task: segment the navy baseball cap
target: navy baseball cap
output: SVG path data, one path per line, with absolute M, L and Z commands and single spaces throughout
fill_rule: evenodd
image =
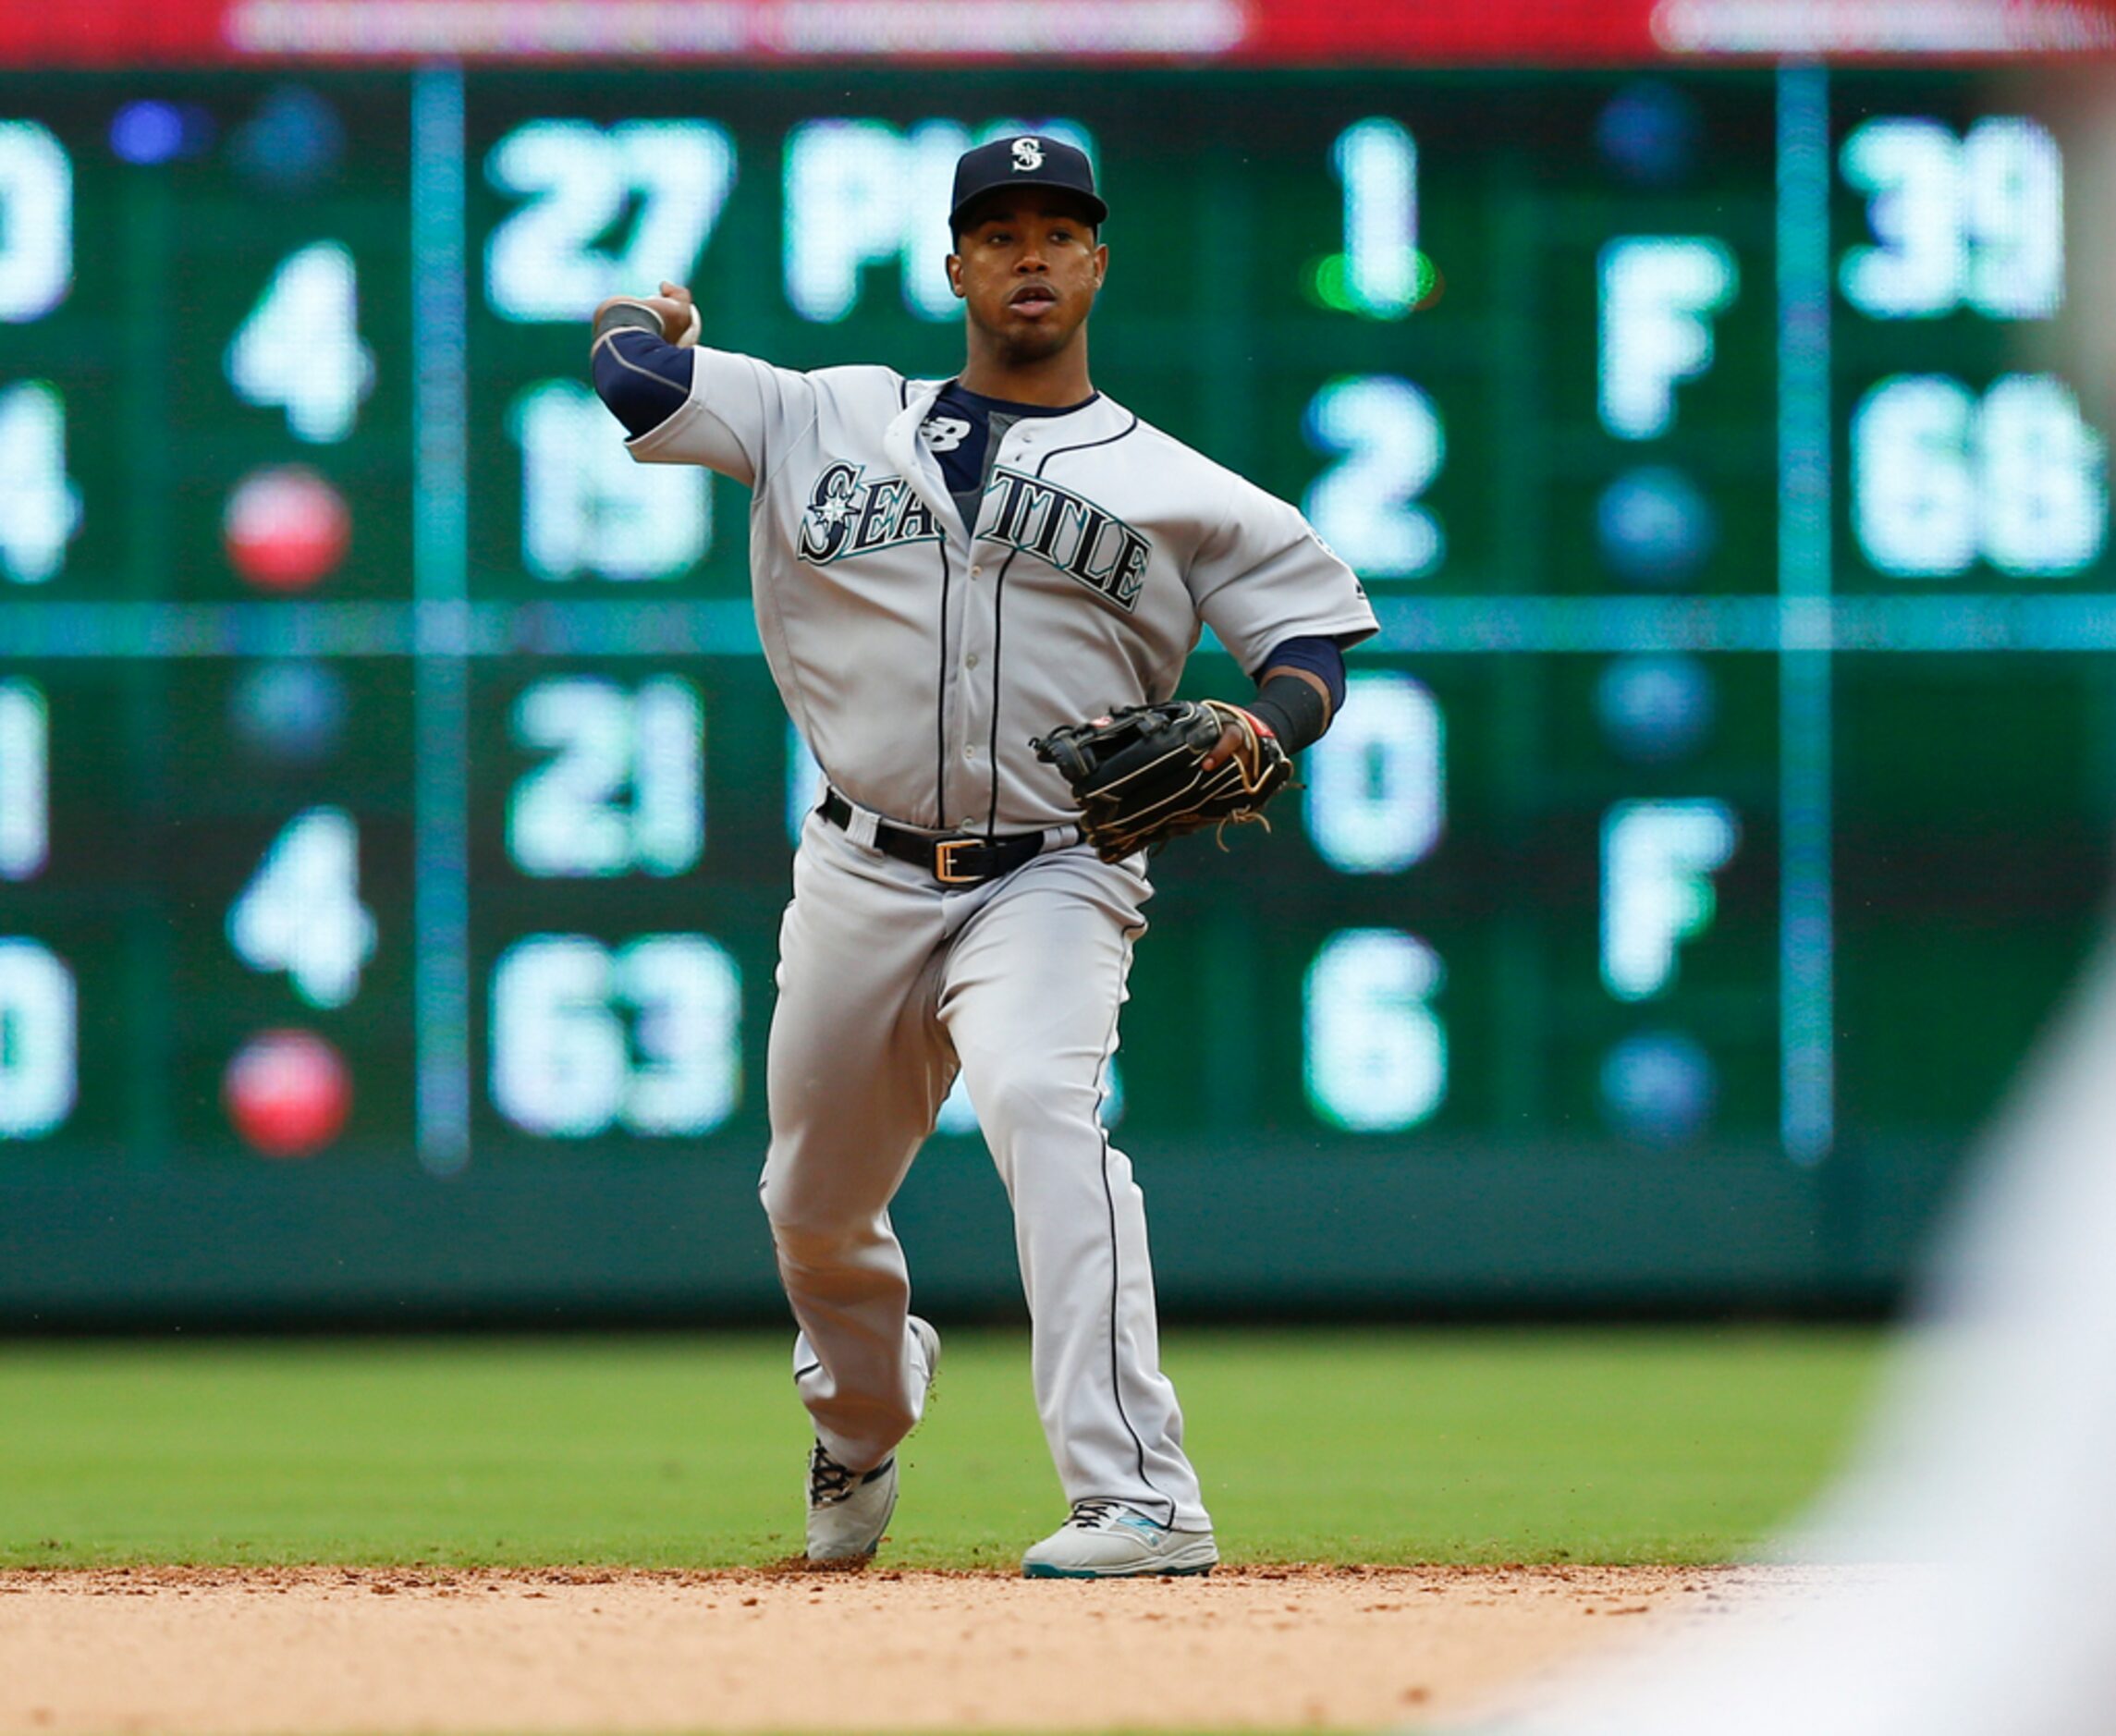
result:
M 959 231 L 965 210 L 984 196 L 1011 187 L 1030 186 L 1065 190 L 1078 196 L 1096 226 L 1107 221 L 1107 206 L 1095 191 L 1092 165 L 1084 153 L 1074 146 L 1044 135 L 1025 134 L 993 141 L 964 153 L 956 165 L 950 215 L 950 228 Z

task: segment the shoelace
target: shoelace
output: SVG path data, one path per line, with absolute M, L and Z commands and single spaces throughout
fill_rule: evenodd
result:
M 1122 1510 L 1120 1503 L 1109 1499 L 1091 1498 L 1076 1504 L 1068 1522 L 1069 1526 L 1084 1530 L 1095 1530 L 1114 1522 Z
M 837 1462 L 819 1444 L 813 1449 L 810 1463 L 809 1493 L 811 1506 L 824 1506 L 837 1504 L 849 1497 L 862 1475 Z

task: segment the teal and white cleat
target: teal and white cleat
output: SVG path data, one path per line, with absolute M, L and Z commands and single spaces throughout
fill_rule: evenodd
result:
M 1024 1578 L 1081 1578 L 1197 1575 L 1208 1574 L 1219 1559 L 1212 1532 L 1178 1530 L 1162 1524 L 1131 1506 L 1110 1499 L 1090 1499 L 1078 1502 L 1061 1529 L 1026 1552 L 1021 1565 Z

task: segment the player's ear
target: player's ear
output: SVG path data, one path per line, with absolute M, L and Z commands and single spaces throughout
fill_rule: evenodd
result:
M 962 263 L 959 254 L 951 252 L 946 259 L 946 267 L 953 294 L 960 300 L 965 293 L 962 280 Z

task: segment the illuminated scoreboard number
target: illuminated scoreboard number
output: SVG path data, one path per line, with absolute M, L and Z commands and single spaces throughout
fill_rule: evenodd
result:
M 1341 253 L 1321 263 L 1316 287 L 1324 302 L 1375 319 L 1397 321 L 1413 311 L 1431 284 L 1431 266 L 1418 250 L 1418 155 L 1415 139 L 1390 116 L 1369 116 L 1346 127 L 1334 142 L 1329 165 L 1341 189 L 1343 248 Z
M 0 934 L 0 1140 L 38 1139 L 61 1128 L 78 1100 L 79 996 L 71 970 L 56 953 L 34 937 Z M 43 691 L 31 680 L 0 679 L 0 882 L 26 884 L 43 874 L 49 855 L 49 715 Z
M 1391 927 L 1340 930 L 1324 943 L 1310 966 L 1303 985 L 1304 1083 L 1310 1104 L 1320 1120 L 1351 1132 L 1401 1132 L 1425 1121 L 1440 1106 L 1449 1086 L 1446 1031 L 1431 1002 L 1445 976 L 1436 950 L 1413 935 Z
M 2067 580 L 2095 568 L 2107 550 L 2109 507 L 2107 434 L 2090 423 L 2073 387 L 2055 373 L 2000 369 L 1979 385 L 1975 377 L 1923 370 L 1891 372 L 1857 393 L 1849 418 L 1851 524 L 1856 546 L 1877 573 L 1909 581 L 1961 578 L 1983 567 L 2014 581 Z M 2032 116 L 1982 116 L 1959 128 L 1926 115 L 1877 115 L 1852 127 L 1837 153 L 1842 184 L 1861 200 L 1867 236 L 1841 249 L 1837 284 L 1849 309 L 1885 326 L 1960 316 L 2001 326 L 2058 319 L 2065 311 L 2064 165 L 2055 135 Z
M 42 1139 L 62 1129 L 79 1097 L 79 994 L 73 970 L 59 953 L 40 938 L 8 932 L 0 924 L 0 1141 Z M 27 678 L 0 679 L 0 887 L 32 884 L 44 874 L 50 861 L 51 714 L 42 687 Z
M 651 291 L 664 279 L 687 284 L 723 210 L 736 174 L 736 151 L 727 129 L 706 121 L 630 121 L 605 128 L 579 118 L 532 120 L 508 131 L 484 160 L 490 184 L 520 202 L 493 231 L 485 248 L 485 290 L 492 309 L 508 321 L 585 324 L 598 301 L 613 294 Z M 628 229 L 621 245 L 604 245 L 601 237 L 620 224 Z
M 2008 373 L 1979 396 L 1960 379 L 1942 374 L 1897 374 L 1881 381 L 1860 399 L 1850 421 L 1855 531 L 1860 546 L 1877 569 L 1906 579 L 1958 577 L 1980 560 L 2011 578 L 2067 578 L 2093 565 L 2106 547 L 2109 513 L 2106 438 L 2087 422 L 2071 387 L 2054 375 Z
M 1425 497 L 1447 464 L 1444 420 L 1431 391 L 1414 380 L 1391 373 L 1347 373 L 1321 382 L 1302 410 L 1300 433 L 1308 448 L 1326 461 L 1299 496 L 1302 509 L 1323 540 L 1367 580 L 1410 580 L 1430 576 L 1444 564 L 1448 544 L 1440 516 Z M 1338 184 L 1341 249 L 1313 263 L 1306 272 L 1310 300 L 1327 309 L 1367 321 L 1398 322 L 1413 313 L 1434 281 L 1431 263 L 1419 249 L 1419 155 L 1415 137 L 1392 116 L 1368 116 L 1342 128 L 1332 142 L 1325 167 Z
M 1843 179 L 1865 198 L 1874 241 L 1846 249 L 1839 269 L 1844 297 L 1859 311 L 1877 319 L 1928 319 L 1966 308 L 1994 319 L 2047 318 L 2058 312 L 2063 295 L 2064 247 L 2061 156 L 2055 138 L 2040 122 L 2026 116 L 1984 116 L 1962 133 L 1929 116 L 1894 116 L 1865 120 L 1850 133 L 1840 153 Z
M 620 431 L 592 388 L 576 379 L 554 378 L 536 382 L 517 393 L 508 415 L 507 431 L 519 449 L 521 502 L 520 560 L 526 570 L 539 580 L 671 581 L 684 576 L 707 556 L 713 544 L 711 473 L 695 465 L 646 465 L 635 461 L 621 444 Z
M 80 521 L 81 499 L 67 468 L 67 408 L 60 390 L 46 379 L 0 379 L 0 579 L 25 585 L 42 585 L 58 574 Z M 42 319 L 58 307 L 71 289 L 74 272 L 72 165 L 61 142 L 46 127 L 31 120 L 0 120 L 0 324 L 27 324 Z
M 1446 977 L 1438 953 L 1419 936 L 1398 928 L 1353 927 L 1328 935 L 1307 965 L 1302 984 L 1303 1089 L 1311 1112 L 1327 1126 L 1354 1133 L 1402 1132 L 1428 1119 L 1446 1099 L 1449 1070 L 1447 1032 L 1433 1001 Z M 1404 671 L 1356 669 L 1349 674 L 1344 710 L 1333 727 L 1305 756 L 1302 820 L 1315 852 L 1335 873 L 1357 876 L 1397 875 L 1426 859 L 1442 843 L 1447 821 L 1446 740 L 1442 712 L 1429 689 Z
M 67 295 L 72 280 L 72 168 L 64 148 L 48 128 L 31 120 L 0 120 L 0 206 L 7 219 L 0 228 L 0 321 L 26 324 L 50 312 Z
M 695 687 L 679 678 L 664 675 L 631 687 L 596 677 L 555 677 L 534 683 L 517 701 L 511 719 L 515 740 L 525 750 L 549 756 L 518 780 L 507 814 L 508 850 L 514 865 L 526 874 L 548 877 L 605 877 L 638 872 L 665 877 L 697 866 L 705 843 L 703 707 Z
M 1364 578 L 1374 580 L 1413 579 L 1427 575 L 1443 564 L 1445 535 L 1437 515 L 1420 498 L 1439 472 L 1446 452 L 1442 420 L 1431 397 L 1410 380 L 1388 373 L 1335 378 L 1318 389 L 1307 408 L 1302 430 L 1311 447 L 1333 458 L 1309 486 L 1300 504 L 1319 536 Z
M 32 937 L 0 937 L 0 1140 L 36 1139 L 59 1130 L 73 1108 L 78 1094 L 78 996 L 71 970 L 55 952 Z
M 502 354 L 555 355 L 562 370 L 508 386 L 498 430 L 514 468 L 513 565 L 539 584 L 669 582 L 684 579 L 712 554 L 714 540 L 712 478 L 699 467 L 639 465 L 624 449 L 620 430 L 585 380 L 580 336 L 599 300 L 617 292 L 652 292 L 664 280 L 690 283 L 721 218 L 737 177 L 737 148 L 728 128 L 706 120 L 628 120 L 607 125 L 575 116 L 539 116 L 508 127 L 481 157 L 485 184 L 505 202 L 477 257 L 484 304 L 509 329 Z M 557 327 L 563 345 L 527 348 L 520 326 Z
M 269 1157 L 293 1158 L 313 1156 L 339 1140 L 354 1106 L 357 1082 L 340 1042 L 315 1027 L 315 1015 L 342 1013 L 358 996 L 382 935 L 376 914 L 361 898 L 360 825 L 352 814 L 337 805 L 316 804 L 297 812 L 275 831 L 226 911 L 222 930 L 228 948 L 248 971 L 282 985 L 294 1007 L 239 1037 L 221 1077 L 220 1102 L 229 1123 L 249 1147 Z
M 742 1103 L 742 974 L 731 951 L 706 933 L 661 930 L 614 936 L 542 930 L 507 940 L 488 973 L 487 1097 L 507 1126 L 541 1139 L 582 1140 L 615 1133 L 654 1139 L 704 1136 L 723 1125 Z M 567 910 L 638 911 L 628 881 L 678 886 L 702 863 L 708 846 L 704 699 L 692 678 L 663 672 L 628 678 L 556 673 L 527 681 L 513 697 L 506 720 L 515 766 L 504 806 L 504 847 L 509 869 L 529 886 L 606 888 L 605 902 L 567 901 Z M 673 908 L 692 911 L 700 898 L 693 885 Z
M 318 804 L 295 814 L 275 836 L 226 912 L 225 929 L 230 947 L 251 971 L 284 975 L 296 998 L 313 1009 L 335 1010 L 352 1001 L 377 941 L 374 914 L 361 899 L 359 885 L 359 828 L 353 817 L 340 807 Z
M 222 363 L 229 384 L 245 404 L 283 412 L 288 434 L 307 445 L 335 444 L 347 438 L 375 380 L 374 353 L 359 335 L 358 270 L 351 251 L 338 241 L 322 240 L 299 246 L 279 262 L 227 344 Z
M 1428 688 L 1406 672 L 1356 668 L 1348 674 L 1345 703 L 1331 730 L 1310 749 L 1303 763 L 1306 785 L 1302 814 L 1310 839 L 1322 860 L 1339 873 L 1362 875 L 1397 874 L 1425 859 L 1439 845 L 1447 826 L 1445 725 L 1438 703 Z
M 0 881 L 24 882 L 37 875 L 45 866 L 49 850 L 50 756 L 48 707 L 42 689 L 33 681 L 18 679 L 0 679 Z
M 740 1079 L 740 978 L 733 959 L 712 938 L 693 933 L 636 936 L 614 947 L 586 935 L 542 934 L 523 937 L 503 955 L 491 978 L 491 1090 L 494 1103 L 506 1119 L 523 1132 L 567 1140 L 600 1135 L 614 1128 L 649 1137 L 703 1135 L 723 1123 L 737 1106 Z
M 59 572 L 81 516 L 80 494 L 67 475 L 66 461 L 66 409 L 60 391 L 48 382 L 29 379 L 0 386 L 0 576 L 21 585 L 42 585 Z

